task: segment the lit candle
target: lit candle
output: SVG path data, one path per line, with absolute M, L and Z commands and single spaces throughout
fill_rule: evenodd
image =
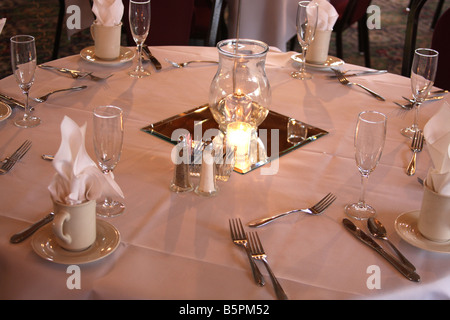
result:
M 227 121 L 248 121 L 251 115 L 252 107 L 252 100 L 249 96 L 245 94 L 239 89 L 235 93 L 229 94 L 225 99 L 225 105 L 224 110 L 225 116 Z
M 239 169 L 243 170 L 247 169 L 250 165 L 249 156 L 249 151 L 252 133 L 254 128 L 251 124 L 243 122 L 231 122 L 227 127 L 226 137 L 227 141 L 227 148 L 230 148 L 231 150 L 235 150 L 235 167 Z

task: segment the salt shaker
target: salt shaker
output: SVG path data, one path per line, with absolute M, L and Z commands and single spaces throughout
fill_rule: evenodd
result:
M 195 192 L 196 194 L 207 197 L 215 196 L 218 192 L 218 188 L 216 184 L 215 172 L 215 168 L 212 144 L 211 141 L 206 141 L 204 149 L 202 155 L 202 161 L 200 175 L 200 181 L 198 186 L 196 187 Z
M 178 157 L 175 162 L 175 166 L 173 178 L 170 185 L 170 189 L 175 192 L 179 193 L 184 192 L 188 192 L 193 190 L 193 186 L 190 180 L 189 165 L 189 161 L 185 161 L 190 157 L 189 151 L 189 147 L 187 144 L 186 138 L 180 135 L 179 141 L 175 149 Z

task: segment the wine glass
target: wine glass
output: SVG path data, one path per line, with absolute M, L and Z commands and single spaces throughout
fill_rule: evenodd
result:
M 25 102 L 25 112 L 23 117 L 14 122 L 16 126 L 24 128 L 29 128 L 37 126 L 41 122 L 39 118 L 31 115 L 31 110 L 29 104 L 29 91 L 34 81 L 34 76 L 36 65 L 36 54 L 35 39 L 33 36 L 25 35 L 17 35 L 10 38 L 11 46 L 11 59 L 12 69 L 16 80 L 20 88 L 26 97 Z
M 412 138 L 417 130 L 419 130 L 418 125 L 418 118 L 420 106 L 421 104 L 428 95 L 430 90 L 434 83 L 438 61 L 438 53 L 436 50 L 425 48 L 419 48 L 415 50 L 411 71 L 411 86 L 413 98 L 413 105 L 415 112 L 412 126 L 402 129 L 401 133 L 408 138 Z
M 365 184 L 369 177 L 369 175 L 376 167 L 381 156 L 385 141 L 386 131 L 386 117 L 384 114 L 374 111 L 363 111 L 358 116 L 354 139 L 355 153 L 355 157 L 356 163 L 361 174 L 361 194 L 358 202 L 350 204 L 345 207 L 346 214 L 355 219 L 362 220 L 375 216 L 376 210 L 365 202 Z
M 298 3 L 296 23 L 297 27 L 297 36 L 299 43 L 302 48 L 302 60 L 301 69 L 298 71 L 292 72 L 291 75 L 294 78 L 304 80 L 312 79 L 312 74 L 305 72 L 306 55 L 308 47 L 314 38 L 317 24 L 318 14 L 318 4 L 314 1 L 302 1 Z
M 151 15 L 150 4 L 150 0 L 130 0 L 129 5 L 129 19 L 130 27 L 133 38 L 137 45 L 138 57 L 138 64 L 135 69 L 129 71 L 128 74 L 133 77 L 142 78 L 150 75 L 150 72 L 143 69 L 142 62 L 142 47 L 147 37 L 149 32 Z
M 93 116 L 94 132 L 93 137 L 95 153 L 99 164 L 104 174 L 112 174 L 113 170 L 119 161 L 121 155 L 123 140 L 123 112 L 121 108 L 114 106 L 99 106 L 94 109 Z M 113 217 L 122 214 L 126 206 L 122 203 L 114 200 L 112 200 L 108 195 L 103 201 L 97 203 L 97 215 L 105 217 Z

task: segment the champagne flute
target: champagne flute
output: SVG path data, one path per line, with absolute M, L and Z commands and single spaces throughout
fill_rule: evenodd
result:
M 103 173 L 112 175 L 113 170 L 119 161 L 121 155 L 123 140 L 123 113 L 121 108 L 114 106 L 99 106 L 94 109 L 93 115 L 94 132 L 93 137 L 95 153 L 99 164 Z M 122 203 L 114 200 L 112 200 L 108 195 L 103 201 L 97 203 L 97 215 L 104 217 L 113 217 L 122 214 L 126 206 Z
M 296 23 L 297 27 L 297 36 L 299 43 L 302 48 L 302 60 L 301 70 L 293 72 L 291 74 L 292 78 L 304 80 L 312 79 L 312 74 L 308 73 L 305 69 L 306 59 L 306 55 L 308 47 L 314 38 L 317 24 L 318 16 L 318 4 L 314 1 L 302 1 L 298 3 Z
M 148 35 L 150 27 L 151 12 L 150 7 L 150 0 L 130 0 L 129 5 L 129 19 L 130 27 L 133 38 L 137 45 L 138 57 L 138 64 L 135 69 L 129 71 L 128 74 L 133 77 L 142 78 L 150 75 L 150 72 L 143 69 L 142 62 L 142 47 Z
M 24 128 L 29 128 L 37 126 L 41 122 L 39 118 L 31 115 L 31 110 L 29 104 L 29 91 L 34 81 L 34 76 L 36 65 L 36 54 L 35 39 L 33 36 L 25 35 L 17 35 L 10 38 L 11 46 L 11 59 L 12 69 L 16 80 L 19 86 L 26 98 L 25 101 L 25 112 L 23 117 L 15 121 L 16 126 Z
M 365 202 L 365 185 L 370 173 L 375 170 L 381 156 L 385 141 L 386 131 L 386 117 L 384 114 L 374 111 L 364 111 L 359 114 L 356 127 L 354 140 L 355 152 L 355 160 L 361 175 L 361 194 L 358 202 L 350 204 L 345 207 L 346 214 L 355 219 L 362 220 L 375 216 L 376 212 L 374 208 L 369 205 Z
M 401 132 L 405 137 L 411 138 L 414 136 L 415 132 L 419 130 L 418 125 L 418 118 L 420 106 L 421 104 L 428 95 L 430 90 L 434 83 L 438 61 L 438 53 L 436 50 L 425 48 L 419 48 L 415 50 L 411 71 L 411 87 L 414 101 L 413 104 L 414 111 L 415 109 L 414 120 L 412 126 L 402 129 Z

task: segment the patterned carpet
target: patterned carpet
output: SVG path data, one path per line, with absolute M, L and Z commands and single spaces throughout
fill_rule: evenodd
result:
M 44 63 L 52 59 L 53 48 L 59 8 L 59 0 L 0 0 L 0 18 L 7 18 L 6 26 L 0 36 L 0 79 L 11 74 L 9 38 L 15 34 L 31 34 L 37 38 L 37 47 L 38 63 Z M 410 0 L 373 0 L 372 4 L 378 5 L 381 10 L 381 29 L 369 30 L 370 39 L 372 67 L 379 69 L 386 69 L 390 72 L 400 74 L 403 50 L 405 29 L 407 18 L 406 8 Z M 438 0 L 429 0 L 422 9 L 418 33 L 417 46 L 426 47 L 430 45 L 432 31 L 430 27 Z M 88 45 L 93 45 L 89 34 L 89 30 L 85 30 L 69 38 L 63 31 L 59 53 L 59 57 L 75 54 Z M 364 65 L 364 58 L 357 51 L 357 35 L 356 26 L 344 31 L 344 61 L 354 64 Z M 330 46 L 330 54 L 335 55 L 334 37 Z M 450 6 L 448 0 L 442 12 Z

